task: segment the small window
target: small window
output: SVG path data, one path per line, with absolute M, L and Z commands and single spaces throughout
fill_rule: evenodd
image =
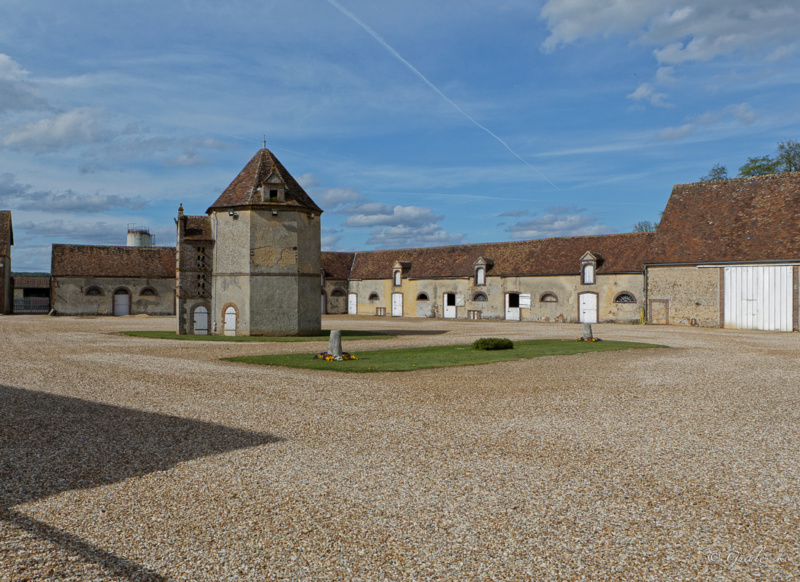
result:
M 553 293 L 547 292 L 549 293 L 544 293 L 540 298 L 540 302 L 558 302 L 558 300 L 557 296 Z
M 379 300 L 379 295 L 376 293 L 374 292 L 370 294 L 368 300 L 371 301 L 375 301 Z
M 419 301 L 429 301 L 429 298 L 427 294 L 425 293 L 419 293 L 417 296 L 416 300 Z
M 402 272 L 399 270 L 395 270 L 393 275 L 394 281 L 394 286 L 401 286 L 401 284 Z
M 485 285 L 485 267 L 477 267 L 475 275 L 475 284 L 479 286 Z
M 629 292 L 621 292 L 615 297 L 614 302 L 617 303 L 635 303 L 637 302 L 633 294 Z
M 595 283 L 595 273 L 593 264 L 584 265 L 582 273 L 583 273 L 583 281 L 582 281 L 584 285 L 590 285 Z
M 155 290 L 152 288 L 148 287 L 141 290 L 140 295 L 142 296 L 156 296 L 157 294 Z
M 91 287 L 86 290 L 85 294 L 88 296 L 98 296 L 103 295 L 102 290 L 98 287 Z
M 269 194 L 269 201 L 273 203 L 278 201 L 278 190 L 276 189 L 270 189 Z
M 343 297 L 345 296 L 345 292 L 343 290 L 339 289 L 334 289 L 331 293 L 331 297 Z
M 473 298 L 473 301 L 487 301 L 487 296 L 483 293 L 476 293 Z

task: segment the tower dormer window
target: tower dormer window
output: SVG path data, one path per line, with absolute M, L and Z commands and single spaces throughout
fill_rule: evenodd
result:
M 277 203 L 278 201 L 278 190 L 276 189 L 270 189 L 269 192 L 269 202 L 273 203 Z

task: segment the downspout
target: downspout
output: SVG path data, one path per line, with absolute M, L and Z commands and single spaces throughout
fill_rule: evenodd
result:
M 218 214 L 215 210 L 213 214 L 214 218 L 214 228 L 213 237 L 214 241 L 213 254 L 212 277 L 211 283 L 212 285 L 212 295 L 211 299 L 212 311 L 212 333 L 217 332 L 217 316 L 216 301 L 217 297 L 216 280 L 216 272 L 218 269 L 217 259 L 218 235 Z
M 647 319 L 648 312 L 647 308 L 648 304 L 648 293 L 649 289 L 648 280 L 648 267 L 646 264 L 644 267 L 644 305 L 642 308 L 642 315 L 641 319 L 643 325 L 647 323 Z

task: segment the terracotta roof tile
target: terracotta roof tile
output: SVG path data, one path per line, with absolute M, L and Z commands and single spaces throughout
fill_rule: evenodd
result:
M 50 288 L 50 277 L 42 277 L 22 276 L 22 277 L 13 277 L 13 285 L 15 289 L 34 288 Z
M 379 279 L 391 277 L 392 268 L 397 260 L 410 265 L 404 276 L 410 278 L 473 277 L 475 263 L 481 256 L 491 261 L 486 273 L 491 276 L 580 274 L 580 259 L 588 250 L 604 258 L 598 265 L 597 274 L 642 272 L 645 253 L 652 238 L 652 233 L 627 233 L 622 234 L 544 239 L 512 242 L 361 252 L 355 254 L 351 278 L 356 279 Z
M 138 247 L 54 244 L 52 250 L 51 276 L 120 277 L 175 277 L 176 265 L 176 250 L 172 247 Z
M 211 220 L 209 216 L 184 216 L 185 223 L 184 232 L 184 240 L 201 240 L 203 241 L 212 240 Z
M 268 177 L 274 173 L 278 175 L 285 186 L 285 205 L 305 208 L 320 213 L 322 211 L 272 153 L 267 149 L 261 149 L 250 161 L 208 210 L 228 208 L 241 206 L 260 205 L 269 205 L 261 200 L 261 196 L 257 191 Z
M 792 260 L 800 260 L 800 172 L 677 185 L 673 189 L 646 261 L 651 264 Z
M 326 278 L 337 280 L 345 280 L 349 279 L 355 253 L 349 252 L 322 252 L 322 267 L 324 268 Z

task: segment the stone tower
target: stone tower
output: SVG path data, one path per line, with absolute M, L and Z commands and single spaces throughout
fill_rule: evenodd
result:
M 320 290 L 321 255 L 320 218 L 322 211 L 268 149 L 260 149 L 207 212 L 214 241 L 211 284 L 212 316 L 211 333 L 233 335 L 291 336 L 318 335 L 321 327 Z

